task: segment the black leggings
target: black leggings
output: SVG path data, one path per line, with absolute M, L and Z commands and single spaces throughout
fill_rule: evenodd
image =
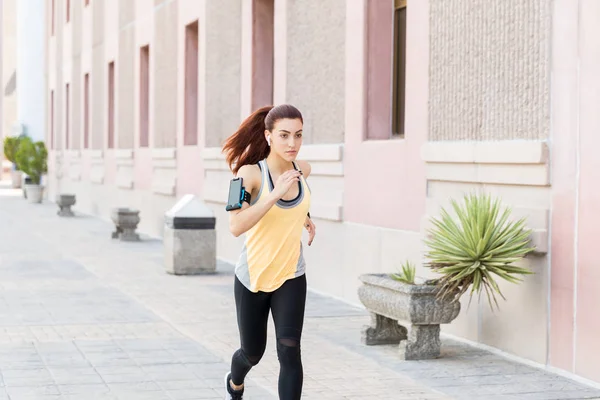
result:
M 262 292 L 254 293 L 249 291 L 236 277 L 234 287 L 238 325 L 240 334 L 241 346 L 233 355 L 231 369 L 231 380 L 236 385 L 241 385 L 250 369 L 258 363 L 262 357 L 266 348 L 268 315 L 271 310 L 275 327 L 277 342 L 277 352 L 280 365 L 280 370 L 278 386 L 280 400 L 296 400 L 301 398 L 303 379 L 303 370 L 300 351 L 300 341 L 303 327 L 307 284 L 305 275 L 287 281 L 273 293 Z

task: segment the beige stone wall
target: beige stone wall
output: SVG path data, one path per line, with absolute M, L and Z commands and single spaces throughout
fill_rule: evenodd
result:
M 178 23 L 177 14 L 178 10 L 176 2 L 169 2 L 160 8 L 156 9 L 154 14 L 155 34 L 155 57 L 151 63 L 154 67 L 152 72 L 154 79 L 154 93 L 152 94 L 154 101 L 154 147 L 175 147 L 176 143 L 177 115 L 177 76 L 178 70 L 177 59 L 177 33 Z
M 118 81 L 117 85 L 118 97 L 118 132 L 117 147 L 128 149 L 133 148 L 134 144 L 134 123 L 137 115 L 134 111 L 134 98 L 136 91 L 136 86 L 137 82 L 134 78 L 135 50 L 135 26 L 131 25 L 121 29 L 119 33 L 119 48 Z
M 241 14 L 242 6 L 240 0 L 221 0 L 217 1 L 206 1 L 206 73 L 205 77 L 206 97 L 206 147 L 217 147 L 236 130 L 240 122 L 241 94 Z M 200 37 L 201 43 L 205 42 Z
M 490 2 L 486 0 L 430 0 L 430 123 L 429 140 L 480 140 L 543 139 L 549 135 L 549 95 L 550 81 L 549 66 L 551 30 L 550 22 L 552 2 L 547 0 L 509 0 L 498 2 Z
M 286 101 L 298 107 L 306 121 L 304 129 L 304 143 L 338 143 L 344 141 L 345 71 L 345 40 L 346 28 L 345 24 L 346 12 L 345 2 L 337 0 L 289 0 L 287 14 L 287 85 Z
M 135 16 L 135 1 L 119 1 L 118 5 L 119 7 L 119 27 L 122 28 L 131 23 L 134 22 Z

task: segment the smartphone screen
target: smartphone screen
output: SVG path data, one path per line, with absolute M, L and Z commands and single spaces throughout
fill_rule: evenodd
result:
M 240 178 L 236 178 L 231 180 L 230 185 L 228 201 L 228 204 L 231 206 L 238 204 L 240 201 L 240 196 L 242 188 L 243 182 L 242 184 L 243 180 L 240 176 Z

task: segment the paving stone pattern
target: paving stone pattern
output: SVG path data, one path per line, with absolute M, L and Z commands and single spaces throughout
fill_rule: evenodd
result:
M 36 205 L 27 203 L 17 191 L 0 187 L 0 400 L 59 399 L 223 399 L 222 378 L 229 365 L 231 355 L 239 345 L 233 298 L 233 273 L 231 265 L 219 262 L 216 276 L 175 276 L 164 273 L 161 241 L 143 236 L 140 243 L 124 243 L 110 238 L 111 222 L 80 214 L 73 218 L 60 218 L 56 214 L 57 207 L 50 203 Z M 600 398 L 600 391 L 541 370 L 522 365 L 450 340 L 443 340 L 443 358 L 430 361 L 400 361 L 395 346 L 366 347 L 360 343 L 360 330 L 370 319 L 363 310 L 311 292 L 308 297 L 305 328 L 302 345 L 305 375 L 303 399 L 506 399 L 571 399 Z M 259 365 L 252 370 L 246 383 L 248 398 L 256 400 L 277 399 L 278 364 L 271 320 L 266 354 Z

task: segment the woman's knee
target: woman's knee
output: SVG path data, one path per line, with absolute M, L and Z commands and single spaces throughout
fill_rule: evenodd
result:
M 245 364 L 249 367 L 251 367 L 255 366 L 259 363 L 262 358 L 264 351 L 260 352 L 257 354 L 249 354 L 245 351 L 242 349 L 238 349 L 235 355 L 236 356 Z
M 300 341 L 293 339 L 277 339 L 277 352 L 279 361 L 283 365 L 292 366 L 301 365 L 301 358 Z

